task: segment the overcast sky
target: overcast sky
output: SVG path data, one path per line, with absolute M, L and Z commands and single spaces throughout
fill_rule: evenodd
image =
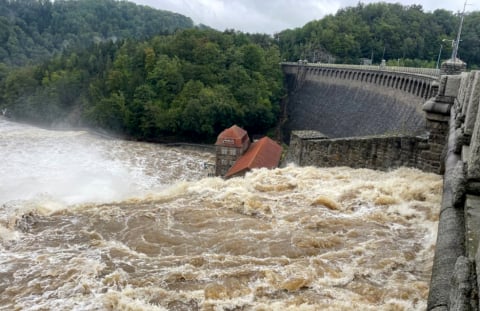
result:
M 139 4 L 147 5 L 156 8 L 176 12 L 192 18 L 196 24 L 202 23 L 218 30 L 233 29 L 253 33 L 267 33 L 272 34 L 290 28 L 301 27 L 311 20 L 320 19 L 327 14 L 335 14 L 338 9 L 350 6 L 356 6 L 359 0 L 129 0 Z M 425 11 L 433 11 L 440 8 L 455 12 L 463 11 L 463 0 L 399 0 L 397 1 L 383 1 L 385 2 L 400 3 L 404 5 L 420 4 Z M 480 0 L 468 0 L 467 11 L 480 11 Z M 379 2 L 375 1 L 364 0 L 363 3 Z

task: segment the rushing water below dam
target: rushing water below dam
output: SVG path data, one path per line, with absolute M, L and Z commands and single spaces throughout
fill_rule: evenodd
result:
M 202 164 L 214 161 L 211 153 L 164 147 L 160 145 L 103 138 L 84 131 L 52 131 L 0 120 L 0 310 L 425 310 L 441 196 L 441 176 L 404 168 L 386 172 L 345 168 L 288 167 L 274 170 L 255 170 L 245 177 L 226 180 L 207 176 Z

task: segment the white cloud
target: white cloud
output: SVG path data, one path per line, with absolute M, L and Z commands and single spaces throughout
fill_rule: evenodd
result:
M 201 23 L 219 30 L 234 29 L 252 33 L 267 33 L 272 34 L 276 32 L 290 28 L 301 27 L 308 22 L 316 19 L 320 19 L 329 14 L 335 14 L 339 8 L 357 5 L 358 0 L 305 0 L 301 1 L 293 0 L 169 0 L 130 0 L 136 3 L 147 5 L 156 8 L 176 12 L 191 17 L 197 25 Z M 385 2 L 401 3 L 405 5 L 420 4 L 427 11 L 433 11 L 437 9 L 444 9 L 455 12 L 463 10 L 463 4 L 457 1 L 445 0 L 393 0 Z M 468 10 L 480 10 L 480 0 L 469 0 Z M 370 3 L 379 1 L 365 0 L 362 3 Z

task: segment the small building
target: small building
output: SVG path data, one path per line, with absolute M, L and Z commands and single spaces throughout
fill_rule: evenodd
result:
M 216 159 L 215 176 L 224 176 L 227 172 L 242 155 L 243 155 L 250 145 L 250 140 L 248 134 L 245 130 L 241 128 L 235 125 L 225 130 L 220 133 L 215 144 L 216 150 Z
M 265 167 L 270 169 L 275 168 L 279 165 L 282 152 L 282 147 L 270 138 L 264 137 L 250 144 L 250 140 L 246 131 L 235 125 L 225 130 L 218 136 L 216 143 L 216 176 L 222 176 L 226 178 L 241 176 L 252 169 Z

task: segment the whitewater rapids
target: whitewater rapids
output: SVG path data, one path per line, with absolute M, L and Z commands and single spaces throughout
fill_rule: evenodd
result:
M 442 185 L 441 176 L 403 167 L 386 173 L 363 169 L 298 167 L 292 166 L 274 170 L 255 170 L 243 177 L 225 180 L 208 176 L 203 164 L 215 162 L 211 153 L 99 137 L 84 131 L 51 131 L 0 120 L 1 179 L 0 184 L 0 310 L 425 310 L 435 244 Z

